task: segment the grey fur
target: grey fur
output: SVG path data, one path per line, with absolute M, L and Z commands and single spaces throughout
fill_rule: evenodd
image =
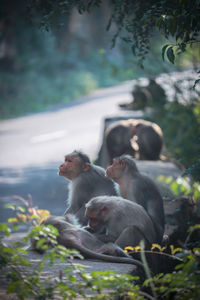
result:
M 156 235 L 152 221 L 145 210 L 141 205 L 125 199 L 121 197 L 113 196 L 99 196 L 90 200 L 86 205 L 86 215 L 87 213 L 87 208 L 89 212 L 99 213 L 103 207 L 108 207 L 108 213 L 104 213 L 100 221 L 100 226 L 94 233 L 97 238 L 104 242 L 114 242 L 118 245 L 123 248 L 127 246 L 137 246 L 142 239 L 148 243 L 146 244 L 152 244 L 156 240 Z M 130 230 L 130 235 L 127 234 L 127 229 Z
M 101 195 L 119 195 L 119 190 L 117 190 L 117 185 L 109 178 L 105 177 L 105 170 L 102 168 L 91 163 L 90 169 L 86 172 L 81 172 L 75 179 L 70 182 L 70 187 L 69 196 L 67 200 L 69 206 L 64 214 L 71 213 L 75 214 L 81 224 L 82 225 L 86 225 L 88 220 L 85 216 L 85 204 L 93 197 Z

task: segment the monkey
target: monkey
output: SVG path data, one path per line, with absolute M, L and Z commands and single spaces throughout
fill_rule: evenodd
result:
M 166 104 L 167 100 L 166 94 L 164 89 L 158 84 L 154 78 L 150 78 L 149 81 L 149 85 L 145 86 L 136 85 L 133 91 L 132 92 L 133 102 L 130 104 L 132 104 L 132 108 L 133 110 L 142 109 L 142 110 L 148 107 L 152 107 L 157 109 Z
M 123 154 L 128 154 L 132 156 L 141 160 L 159 160 L 161 152 L 163 148 L 163 136 L 161 128 L 155 123 L 151 122 L 141 119 L 129 119 L 115 122 L 109 125 L 105 131 L 104 137 L 105 139 L 105 143 L 109 156 L 111 164 L 113 158 L 119 156 Z
M 143 110 L 148 107 L 151 107 L 157 110 L 165 105 L 167 101 L 167 97 L 165 91 L 162 87 L 162 86 L 157 83 L 155 78 L 149 78 L 149 84 L 146 86 L 142 86 L 139 84 L 135 85 L 134 88 L 131 93 L 132 95 L 132 102 L 119 104 L 120 107 L 124 109 L 133 110 Z
M 106 171 L 106 175 L 112 179 L 119 184 L 120 190 L 122 197 L 139 204 L 144 207 L 153 222 L 157 237 L 155 242 L 160 243 L 163 238 L 165 222 L 164 211 L 163 199 L 157 187 L 153 181 L 148 177 L 140 173 L 136 165 L 134 160 L 131 156 L 127 155 L 123 155 L 113 159 L 113 164 L 107 167 Z
M 140 160 L 158 160 L 160 159 L 160 155 L 163 148 L 163 137 L 161 128 L 157 125 L 157 124 L 146 121 L 141 122 L 141 120 L 137 123 L 136 128 L 136 132 L 134 136 L 130 140 L 132 148 L 136 150 L 134 151 L 137 153 Z
M 85 214 L 89 220 L 88 225 L 85 229 L 91 232 L 100 240 L 105 243 L 114 243 L 120 247 L 124 248 L 128 246 L 135 246 L 139 245 L 142 239 L 145 243 L 145 247 L 149 248 L 156 239 L 156 234 L 153 223 L 151 219 L 145 210 L 142 206 L 129 200 L 123 198 L 119 196 L 98 196 L 91 199 L 86 205 L 86 209 Z
M 125 153 L 130 155 L 134 157 L 136 153 L 135 149 L 132 146 L 130 141 L 136 132 L 135 128 L 132 128 L 132 127 L 128 125 L 127 121 L 123 120 L 125 121 L 119 121 L 112 123 L 114 124 L 109 125 L 105 132 L 105 144 L 108 152 L 109 158 L 109 163 L 111 162 L 113 158 L 121 155 Z
M 76 249 L 82 254 L 84 258 L 96 259 L 105 261 L 109 262 L 133 264 L 139 267 L 143 268 L 143 264 L 139 261 L 132 258 L 121 249 L 118 245 L 111 243 L 105 244 L 99 240 L 92 234 L 80 226 L 80 225 L 72 214 L 68 214 L 64 216 L 53 216 L 51 215 L 44 221 L 40 224 L 47 225 L 53 225 L 58 230 L 57 243 L 67 248 Z M 32 240 L 32 249 L 41 253 L 40 249 L 36 249 L 36 242 L 38 241 Z
M 106 177 L 104 169 L 91 163 L 89 157 L 85 154 L 76 150 L 71 153 L 65 156 L 65 161 L 59 167 L 59 175 L 64 177 L 70 180 L 69 195 L 68 200 L 68 207 L 64 214 L 71 213 L 75 215 L 81 225 L 86 225 L 88 220 L 85 215 L 85 204 L 93 197 L 100 195 L 118 195 L 119 191 L 117 186 L 115 182 L 111 179 Z

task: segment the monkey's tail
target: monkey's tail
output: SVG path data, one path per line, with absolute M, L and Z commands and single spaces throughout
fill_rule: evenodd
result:
M 144 269 L 144 268 L 143 264 L 139 261 L 132 258 L 124 257 L 120 257 L 108 255 L 97 253 L 87 248 L 82 245 L 77 245 L 78 244 L 74 245 L 74 248 L 80 251 L 81 254 L 86 258 L 97 259 L 109 262 L 117 263 L 121 263 L 132 264 L 136 265 L 136 266 L 141 268 Z

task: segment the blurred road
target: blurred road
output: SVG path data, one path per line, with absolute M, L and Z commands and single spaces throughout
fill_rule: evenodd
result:
M 100 143 L 101 131 L 104 117 L 118 113 L 119 111 L 117 104 L 130 99 L 130 91 L 132 87 L 132 83 L 128 82 L 119 86 L 100 90 L 71 104 L 56 110 L 27 116 L 19 118 L 0 122 L 0 143 L 1 147 L 0 154 L 0 168 L 19 168 L 41 166 L 57 163 L 61 161 L 66 153 L 75 149 L 81 149 L 94 158 L 97 152 Z
M 62 214 L 65 208 L 64 200 L 67 198 L 67 181 L 57 175 L 58 168 L 59 164 L 63 161 L 64 155 L 76 149 L 86 152 L 92 160 L 96 158 L 101 142 L 104 117 L 113 116 L 117 114 L 124 114 L 119 109 L 117 104 L 131 100 L 130 92 L 134 82 L 127 82 L 118 86 L 99 90 L 71 104 L 45 112 L 0 122 L 0 222 L 5 222 L 8 216 L 12 215 L 10 211 L 3 208 L 6 203 L 11 203 L 22 204 L 18 201 L 12 200 L 12 196 L 16 194 L 26 198 L 29 193 L 33 196 L 33 203 L 41 208 L 48 208 L 53 214 Z

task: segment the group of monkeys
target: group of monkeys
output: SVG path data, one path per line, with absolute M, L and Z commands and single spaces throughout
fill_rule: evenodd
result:
M 69 190 L 69 195 L 67 200 L 68 206 L 63 216 L 51 216 L 42 223 L 46 225 L 51 224 L 57 228 L 59 233 L 58 238 L 58 243 L 68 248 L 78 249 L 84 257 L 105 260 L 103 261 L 130 263 L 141 267 L 141 262 L 134 259 L 124 252 L 124 248 L 128 246 L 137 246 L 143 240 L 147 249 L 154 243 L 161 243 L 164 235 L 164 216 L 163 199 L 155 183 L 149 178 L 141 174 L 137 168 L 133 157 L 127 154 L 122 155 L 114 158 L 111 164 L 105 169 L 92 163 L 87 155 L 79 151 L 75 151 L 65 156 L 65 160 L 59 167 L 59 175 L 65 177 L 70 181 Z

